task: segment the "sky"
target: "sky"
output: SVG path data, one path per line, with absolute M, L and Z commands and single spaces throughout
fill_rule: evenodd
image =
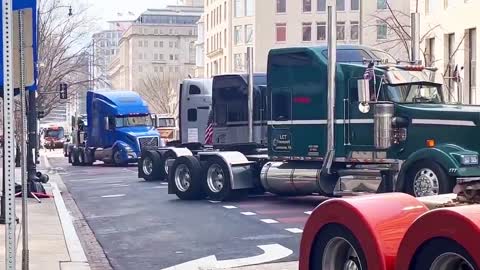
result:
M 134 13 L 136 17 L 142 12 L 149 8 L 162 8 L 170 4 L 175 4 L 182 1 L 178 0 L 81 0 L 90 7 L 90 11 L 91 15 L 101 20 L 101 24 L 102 28 L 106 27 L 105 21 L 109 20 L 113 20 L 121 18 L 118 13 L 122 14 L 123 18 L 127 18 L 129 12 Z

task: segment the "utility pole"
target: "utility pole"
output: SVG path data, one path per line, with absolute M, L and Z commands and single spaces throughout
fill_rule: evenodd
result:
M 364 41 L 363 40 L 363 25 L 364 27 L 363 18 L 364 16 L 363 11 L 364 9 L 363 4 L 363 0 L 359 0 L 359 44 L 362 45 L 363 45 Z
M 411 14 L 411 59 L 412 63 L 418 64 L 421 63 L 420 54 L 420 14 L 416 12 Z
M 248 70 L 248 120 L 249 134 L 249 143 L 253 143 L 254 142 L 253 133 L 254 127 L 253 122 L 254 124 L 254 119 L 253 115 L 254 113 L 253 102 L 254 94 L 253 83 L 254 65 L 253 54 L 254 52 L 253 47 L 247 47 Z

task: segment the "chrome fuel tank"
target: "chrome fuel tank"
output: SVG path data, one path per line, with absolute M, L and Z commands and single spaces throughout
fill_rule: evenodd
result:
M 278 195 L 301 196 L 318 193 L 320 189 L 318 184 L 320 180 L 320 166 L 316 164 L 300 164 L 280 162 L 269 162 L 263 167 L 261 173 L 261 181 L 263 186 L 267 191 Z

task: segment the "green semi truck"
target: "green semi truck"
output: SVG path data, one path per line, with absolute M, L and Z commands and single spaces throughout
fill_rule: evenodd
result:
M 365 55 L 370 56 L 374 49 L 355 45 L 335 47 L 326 46 L 272 49 L 268 58 L 267 85 L 264 91 L 253 91 L 253 73 L 245 87 L 236 88 L 215 77 L 213 84 L 213 148 L 192 149 L 175 147 L 157 149 L 152 153 L 148 152 L 142 159 L 154 156 L 160 160 L 158 169 L 168 169 L 169 192 L 183 199 L 199 199 L 207 197 L 213 200 L 227 200 L 252 190 L 290 196 L 316 194 L 332 196 L 400 191 L 419 197 L 453 192 L 456 182 L 480 180 L 478 157 L 479 142 L 475 139 L 480 123 L 480 107 L 446 103 L 439 73 L 432 68 L 375 59 L 356 61 L 336 60 L 355 51 L 365 51 Z M 240 141 L 231 139 L 230 130 L 236 129 L 235 134 L 247 134 Z M 238 92 L 238 97 L 231 100 L 223 98 L 229 96 L 228 91 Z M 334 57 L 330 51 L 337 51 Z

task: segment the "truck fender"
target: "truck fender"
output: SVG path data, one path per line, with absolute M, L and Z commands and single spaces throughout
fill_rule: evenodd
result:
M 460 166 L 457 160 L 449 154 L 451 147 L 447 146 L 443 147 L 439 147 L 431 148 L 424 148 L 412 153 L 402 165 L 395 186 L 395 191 L 401 192 L 405 190 L 406 178 L 408 171 L 414 164 L 421 160 L 429 160 L 433 161 L 437 163 L 444 169 L 447 174 L 452 175 L 452 171 L 456 171 Z
M 255 186 L 253 181 L 251 165 L 255 163 L 250 161 L 249 161 L 246 156 L 239 152 L 233 151 L 225 152 L 200 152 L 199 157 L 201 162 L 207 161 L 210 157 L 214 156 L 218 157 L 223 160 L 228 167 L 230 176 L 231 186 L 233 190 L 254 188 Z
M 364 257 L 358 259 L 365 261 L 367 265 L 379 270 L 393 269 L 399 244 L 407 230 L 417 217 L 428 211 L 427 207 L 410 195 L 398 193 L 367 195 L 359 197 L 336 199 L 330 199 L 320 204 L 312 213 L 306 223 L 301 241 L 299 263 L 299 270 L 309 270 L 319 266 L 317 265 L 324 255 L 332 257 L 339 254 L 318 254 L 322 251 L 316 249 L 328 240 L 323 232 L 328 228 L 335 227 L 351 232 L 359 246 L 357 254 L 361 253 Z M 377 206 L 380 201 L 382 206 Z M 338 237 L 343 238 L 343 234 Z
M 128 160 L 128 153 L 131 153 L 137 155 L 134 151 L 130 145 L 123 141 L 117 139 L 111 148 L 111 154 L 115 153 L 114 152 L 114 149 L 118 149 L 122 151 L 122 159 L 127 160 Z M 139 158 L 138 155 L 137 158 Z
M 448 241 L 452 241 L 461 246 L 470 256 L 469 260 L 473 260 L 476 265 L 473 269 L 480 267 L 480 249 L 477 247 L 480 242 L 480 214 L 478 205 L 470 205 L 468 206 L 461 206 L 438 209 L 430 211 L 420 216 L 410 227 L 403 238 L 399 247 L 396 265 L 396 269 L 411 269 L 411 264 L 415 258 L 421 260 L 420 256 L 422 249 L 428 248 L 429 242 L 433 245 L 435 239 L 442 239 Z M 447 250 L 452 247 L 447 244 L 440 247 Z

